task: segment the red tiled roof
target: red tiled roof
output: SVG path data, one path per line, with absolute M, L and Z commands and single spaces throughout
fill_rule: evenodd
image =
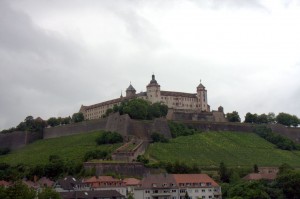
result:
M 260 179 L 268 180 L 272 180 L 276 179 L 277 175 L 276 173 L 251 173 L 247 175 L 242 179 L 249 180 L 262 180 Z
M 126 185 L 129 186 L 139 185 L 141 182 L 141 181 L 135 178 L 126 178 L 122 181 L 125 182 Z
M 42 178 L 38 180 L 38 184 L 42 185 L 40 186 L 52 187 L 54 183 L 54 182 L 49 179 L 45 177 L 42 177 Z
M 0 182 L 0 186 L 5 186 L 3 187 L 10 186 L 10 183 L 6 181 L 2 180 Z
M 219 186 L 215 181 L 206 174 L 173 174 L 173 176 L 178 186 L 179 184 L 180 183 L 211 183 L 212 186 Z

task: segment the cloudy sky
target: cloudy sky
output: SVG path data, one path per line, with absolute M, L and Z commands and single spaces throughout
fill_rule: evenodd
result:
M 125 91 L 131 81 L 137 91 L 144 91 L 154 72 L 162 90 L 194 92 L 201 79 L 208 91 L 208 101 L 213 110 L 222 105 L 226 113 L 236 110 L 243 116 L 248 112 L 257 113 L 286 112 L 300 116 L 300 1 L 262 0 L 170 0 L 166 1 L 156 0 L 65 0 L 0 0 L 0 130 L 15 126 L 29 115 L 46 119 L 52 116 L 68 116 L 79 110 L 81 104 L 88 105 L 119 97 L 121 92 Z

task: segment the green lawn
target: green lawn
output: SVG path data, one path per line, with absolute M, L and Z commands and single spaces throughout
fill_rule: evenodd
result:
M 43 140 L 39 140 L 21 149 L 13 151 L 9 154 L 4 156 L 0 156 L 0 162 L 8 163 L 14 165 L 21 163 L 28 165 L 47 164 L 49 155 L 58 155 L 66 160 L 73 160 L 77 162 L 82 161 L 84 155 L 87 151 L 99 149 L 112 151 L 121 146 L 123 144 L 103 145 L 97 145 L 95 141 L 96 137 L 101 134 L 98 132 L 93 132 L 91 133 L 87 133 L 75 135 L 56 138 L 47 139 Z
M 231 166 L 252 167 L 255 163 L 259 166 L 278 166 L 284 163 L 287 163 L 295 167 L 300 167 L 300 151 L 287 151 L 278 149 L 272 144 L 261 138 L 255 134 L 251 133 L 225 132 L 206 132 L 208 133 L 195 134 L 191 136 L 179 137 L 171 139 L 169 143 L 155 143 L 150 145 L 146 152 L 146 156 L 155 161 L 173 162 L 177 161 L 184 162 L 190 165 L 195 163 L 200 166 L 209 167 L 217 167 L 221 161 L 224 161 L 227 166 Z

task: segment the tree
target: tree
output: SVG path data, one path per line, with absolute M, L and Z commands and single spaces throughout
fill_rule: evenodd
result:
M 13 184 L 13 185 L 8 188 L 7 189 L 7 194 L 9 199 L 35 199 L 36 194 L 34 189 L 29 187 L 21 182 L 22 181 L 18 181 Z
M 221 162 L 219 166 L 219 170 L 218 172 L 220 176 L 220 180 L 223 182 L 229 183 L 230 175 L 230 174 L 224 162 Z
M 188 195 L 187 191 L 186 191 L 184 199 L 190 199 L 189 195 Z
M 259 124 L 263 124 L 263 123 L 267 124 L 268 122 L 268 116 L 266 114 L 262 114 L 258 116 L 257 119 L 257 123 Z
M 248 112 L 245 117 L 245 121 L 243 122 L 248 123 L 256 123 L 257 121 L 257 116 L 258 118 L 257 114 L 252 114 L 249 112 Z
M 78 113 L 74 113 L 72 116 L 72 122 L 76 123 L 81 122 L 84 120 L 84 116 L 83 113 L 79 112 Z
M 53 117 L 51 117 L 47 120 L 47 124 L 51 126 L 51 127 L 58 126 L 60 124 L 57 118 Z
M 267 117 L 268 123 L 274 123 L 276 121 L 276 117 L 274 113 L 273 112 L 269 112 L 271 113 L 268 113 Z
M 128 114 L 132 119 L 147 119 L 149 102 L 145 100 L 141 99 L 134 99 L 128 102 L 128 103 L 123 109 L 124 114 Z
M 276 119 L 277 123 L 287 126 L 292 126 L 290 125 L 297 126 L 299 123 L 299 119 L 295 115 L 293 116 L 287 113 L 282 113 L 284 112 L 280 113 L 276 116 Z
M 296 199 L 300 198 L 300 188 L 299 190 L 300 184 L 300 172 L 292 171 L 291 171 L 281 175 L 279 175 L 279 177 L 277 179 L 278 186 L 282 189 L 284 194 L 286 198 L 292 199 Z
M 105 144 L 111 144 L 123 142 L 123 137 L 118 133 L 116 132 L 104 131 L 99 135 L 100 136 L 96 138 L 96 141 L 98 145 Z
M 164 143 L 168 142 L 168 139 L 165 138 L 163 134 L 155 132 L 151 134 L 151 138 L 153 142 L 160 142 Z
M 258 173 L 259 172 L 257 164 L 254 164 L 253 169 L 254 173 Z
M 226 117 L 229 122 L 240 122 L 241 120 L 239 115 L 237 111 L 233 111 L 232 113 L 228 113 L 227 112 Z
M 42 192 L 41 191 L 38 195 L 38 199 L 61 199 L 60 194 L 52 189 L 47 187 L 48 188 L 43 189 Z

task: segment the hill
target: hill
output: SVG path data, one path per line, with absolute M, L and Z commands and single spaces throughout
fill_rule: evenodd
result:
M 12 165 L 16 165 L 22 163 L 28 165 L 47 164 L 49 155 L 58 155 L 65 160 L 72 160 L 76 162 L 81 162 L 84 156 L 87 151 L 96 150 L 107 150 L 112 151 L 121 146 L 121 144 L 105 145 L 97 145 L 95 141 L 96 137 L 100 136 L 101 131 L 96 131 L 96 132 L 80 134 L 69 136 L 47 139 L 43 140 L 39 140 L 22 148 L 18 150 L 13 151 L 9 154 L 4 156 L 0 156 L 0 162 L 4 162 Z
M 300 151 L 292 151 L 280 150 L 274 145 L 253 133 L 227 132 L 207 132 L 205 133 L 196 134 L 189 136 L 183 136 L 171 139 L 169 143 L 154 143 L 150 145 L 146 153 L 150 160 L 154 161 L 173 162 L 177 161 L 184 162 L 190 165 L 196 164 L 205 167 L 217 167 L 221 161 L 225 162 L 228 166 L 252 167 L 255 163 L 261 166 L 278 166 L 284 163 L 287 163 L 295 167 L 300 167 Z

